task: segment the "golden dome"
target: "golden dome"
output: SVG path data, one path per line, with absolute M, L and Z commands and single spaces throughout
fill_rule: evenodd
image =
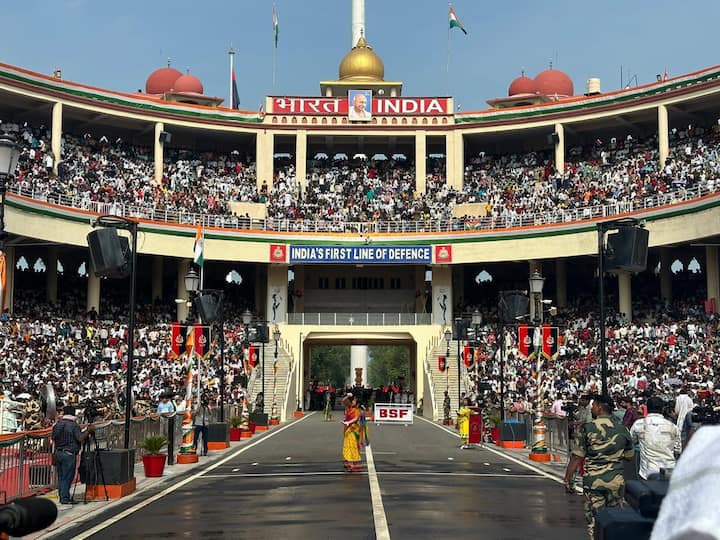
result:
M 368 82 L 383 81 L 384 77 L 384 66 L 382 61 L 379 57 L 366 42 L 365 38 L 361 36 L 356 45 L 342 60 L 339 67 L 339 80 L 351 81 Z

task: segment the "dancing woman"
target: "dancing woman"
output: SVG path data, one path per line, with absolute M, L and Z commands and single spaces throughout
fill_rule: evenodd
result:
M 343 398 L 342 402 L 345 407 L 345 412 L 343 424 L 344 427 L 343 448 L 342 452 L 344 469 L 349 472 L 356 472 L 364 470 L 360 453 L 361 440 L 363 430 L 360 424 L 361 416 L 361 412 L 357 404 L 357 400 L 349 393 Z

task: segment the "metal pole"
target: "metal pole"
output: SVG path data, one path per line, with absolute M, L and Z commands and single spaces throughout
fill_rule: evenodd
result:
M 225 381 L 224 358 L 224 319 L 221 315 L 220 324 L 220 397 L 220 402 L 221 406 L 220 411 L 220 421 L 222 424 L 225 420 L 224 406 L 225 408 Z
M 262 385 L 262 394 L 263 396 L 261 413 L 264 413 L 265 388 L 265 341 L 264 336 L 261 341 L 262 351 L 262 367 L 261 371 Z
M 458 379 L 457 383 L 458 399 L 458 409 L 462 406 L 461 399 L 461 386 L 460 382 L 461 374 L 461 370 L 460 339 L 459 341 L 460 333 L 460 320 L 456 318 L 456 323 L 455 328 L 456 332 L 457 352 L 457 373 Z
M 603 223 L 598 223 L 598 247 L 599 289 L 600 319 L 599 323 L 600 339 L 601 375 L 602 394 L 606 396 L 609 395 L 607 385 L 608 372 L 606 346 L 605 329 L 605 303 L 604 280 L 605 265 L 604 262 L 604 247 L 605 227 Z
M 504 322 L 503 317 L 501 312 L 500 323 L 500 333 L 499 338 L 500 356 L 500 367 L 499 371 L 500 375 L 500 415 L 501 423 L 505 420 L 504 397 L 504 327 Z
M 124 437 L 124 449 L 130 449 L 130 422 L 132 414 L 132 393 L 134 361 L 134 346 L 135 312 L 136 279 L 137 263 L 137 222 L 127 220 L 132 237 L 132 255 L 130 285 L 128 337 L 128 358 L 126 374 L 126 395 L 125 414 Z

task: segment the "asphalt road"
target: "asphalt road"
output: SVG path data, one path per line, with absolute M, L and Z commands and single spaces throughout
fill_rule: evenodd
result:
M 170 485 L 164 485 L 108 515 L 102 515 L 65 533 L 58 538 L 127 539 L 135 538 L 278 539 L 394 539 L 428 538 L 435 539 L 478 539 L 505 540 L 535 538 L 558 540 L 586 538 L 581 497 L 565 495 L 562 484 L 485 449 L 460 450 L 455 434 L 418 418 L 413 425 L 371 425 L 370 465 L 366 473 L 343 473 L 341 459 L 342 427 L 338 411 L 333 422 L 324 422 L 322 414 L 314 414 L 276 429 L 231 452 L 221 460 Z M 94 534 L 82 533 L 98 526 Z

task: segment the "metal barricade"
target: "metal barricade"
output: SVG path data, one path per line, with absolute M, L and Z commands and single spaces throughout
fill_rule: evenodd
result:
M 0 439 L 0 502 L 5 503 L 17 498 L 52 490 L 56 485 L 50 444 L 51 428 L 42 430 L 2 435 Z

